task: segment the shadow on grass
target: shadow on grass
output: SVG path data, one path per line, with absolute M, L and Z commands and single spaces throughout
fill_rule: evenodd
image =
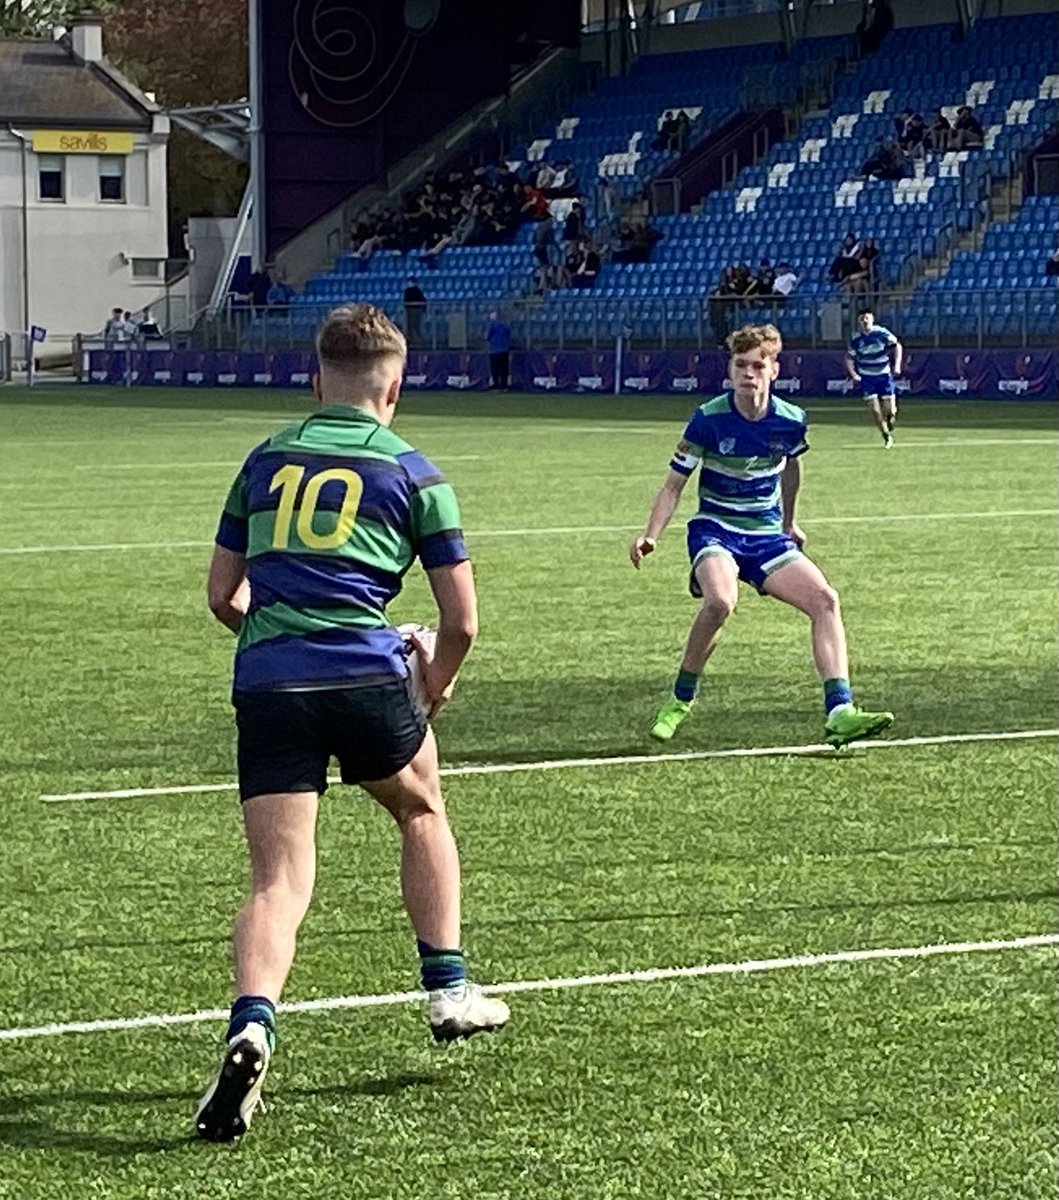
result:
M 35 1117 L 38 1111 L 70 1105 L 110 1109 L 143 1108 L 180 1103 L 187 1109 L 186 1124 L 190 1131 L 191 1117 L 200 1092 L 183 1089 L 127 1091 L 115 1090 L 83 1089 L 57 1092 L 33 1092 L 0 1096 L 0 1145 L 51 1151 L 69 1151 L 125 1158 L 168 1153 L 178 1149 L 205 1146 L 192 1132 L 172 1137 L 143 1137 L 61 1128 L 51 1119 Z M 352 1098 L 359 1096 L 398 1096 L 410 1089 L 435 1085 L 443 1078 L 440 1073 L 398 1072 L 391 1075 L 367 1077 L 352 1082 L 318 1086 L 278 1086 L 273 1094 L 276 1108 L 281 1110 L 285 1101 Z

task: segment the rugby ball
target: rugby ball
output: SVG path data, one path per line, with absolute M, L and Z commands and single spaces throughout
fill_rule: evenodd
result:
M 397 627 L 397 631 L 401 636 L 404 644 L 410 691 L 414 703 L 420 714 L 425 718 L 428 714 L 430 705 L 426 694 L 421 654 L 415 647 L 411 639 L 414 633 L 428 655 L 432 659 L 437 638 L 436 631 L 427 626 L 415 623 L 406 623 Z

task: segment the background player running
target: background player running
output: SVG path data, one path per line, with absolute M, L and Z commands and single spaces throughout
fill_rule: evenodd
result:
M 870 403 L 875 421 L 886 449 L 892 449 L 894 442 L 893 435 L 897 417 L 897 404 L 894 377 L 900 375 L 902 370 L 903 347 L 893 333 L 881 325 L 876 325 L 873 310 L 863 309 L 857 315 L 858 331 L 850 340 L 845 363 L 848 375 L 855 384 L 860 384 L 863 397 Z
M 804 536 L 796 521 L 796 503 L 801 480 L 801 456 L 807 449 L 805 411 L 771 395 L 771 385 L 779 372 L 780 334 L 773 325 L 743 327 L 728 337 L 733 394 L 723 394 L 703 404 L 692 416 L 670 464 L 670 470 L 654 502 L 644 533 L 633 541 L 628 552 L 635 568 L 652 552 L 675 511 L 686 482 L 700 463 L 698 512 L 688 521 L 688 548 L 691 561 L 690 591 L 703 602 L 692 626 L 671 698 L 664 703 L 650 732 L 659 740 L 670 740 L 691 711 L 702 672 L 715 647 L 721 629 L 737 603 L 739 578 L 800 610 L 810 617 L 814 658 L 825 689 L 825 739 L 838 748 L 855 739 L 875 736 L 893 724 L 892 713 L 863 711 L 852 700 L 845 633 L 838 598 L 817 566 L 801 552 Z

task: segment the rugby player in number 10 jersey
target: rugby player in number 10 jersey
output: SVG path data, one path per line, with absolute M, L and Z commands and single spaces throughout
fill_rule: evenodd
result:
M 656 739 L 668 741 L 691 712 L 701 674 L 716 645 L 719 632 L 736 605 L 740 579 L 802 611 L 810 618 L 814 659 L 824 687 L 826 740 L 838 749 L 855 739 L 875 736 L 893 724 L 891 712 L 866 712 L 852 703 L 845 632 L 837 596 L 817 566 L 803 554 L 804 535 L 796 522 L 796 503 L 801 480 L 801 457 L 808 449 L 805 411 L 770 394 L 778 372 L 782 340 L 774 325 L 742 327 L 728 337 L 732 390 L 705 403 L 693 414 L 671 462 L 669 473 L 656 497 L 645 530 L 629 547 L 630 560 L 637 569 L 652 551 L 675 511 L 687 480 L 699 467 L 699 506 L 687 527 L 691 593 L 703 602 L 692 626 L 672 695 L 663 705 L 650 732 Z
M 334 309 L 317 336 L 319 371 L 312 384 L 322 407 L 252 450 L 230 491 L 219 526 L 207 587 L 211 611 L 238 636 L 234 674 L 239 784 L 251 869 L 251 893 L 233 928 L 236 988 L 221 1069 L 199 1105 L 195 1131 L 205 1140 L 230 1141 L 244 1133 L 258 1104 L 275 1039 L 276 1006 L 294 958 L 296 934 L 311 900 L 315 878 L 315 825 L 331 757 L 337 758 L 343 782 L 359 785 L 393 815 L 400 831 L 402 896 L 418 944 L 427 1018 L 436 1040 L 447 1041 L 502 1027 L 508 1019 L 508 1007 L 468 981 L 460 939 L 460 868 L 441 793 L 436 743 L 427 721 L 446 700 L 477 632 L 476 593 L 454 493 L 437 468 L 389 429 L 396 411 L 406 356 L 405 338 L 382 312 L 365 304 Z M 410 694 L 405 644 L 385 612 L 416 557 L 423 564 L 439 611 L 435 652 L 417 642 L 429 711 L 417 709 Z

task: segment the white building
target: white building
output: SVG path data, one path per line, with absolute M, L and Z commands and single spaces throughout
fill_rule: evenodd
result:
M 75 332 L 98 332 L 114 306 L 137 312 L 161 294 L 167 253 L 167 203 L 166 156 L 170 122 L 157 105 L 120 74 L 103 56 L 102 30 L 98 19 L 79 20 L 60 41 L 0 40 L 0 330 L 18 335 L 32 325 L 47 329 L 49 346 L 68 341 Z

